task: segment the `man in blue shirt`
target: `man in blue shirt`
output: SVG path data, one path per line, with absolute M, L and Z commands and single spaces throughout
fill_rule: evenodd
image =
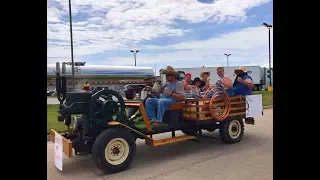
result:
M 235 73 L 237 76 L 233 84 L 233 88 L 232 89 L 233 95 L 252 95 L 252 89 L 254 86 L 254 84 L 251 77 L 249 76 L 245 67 L 240 67 L 236 69 L 235 68 Z

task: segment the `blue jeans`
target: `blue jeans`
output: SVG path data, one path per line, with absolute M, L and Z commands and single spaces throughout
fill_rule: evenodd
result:
M 221 91 L 220 89 L 217 89 L 212 92 L 208 93 L 207 97 L 211 98 L 216 92 Z M 229 96 L 235 96 L 235 92 L 234 94 L 233 89 L 227 89 L 226 91 Z
M 148 98 L 145 103 L 147 115 L 149 120 L 153 120 L 151 119 L 162 121 L 165 111 L 169 109 L 170 105 L 173 104 L 173 100 L 171 99 L 166 99 L 152 98 Z

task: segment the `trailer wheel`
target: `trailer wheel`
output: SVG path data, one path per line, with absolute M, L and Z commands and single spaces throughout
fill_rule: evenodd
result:
M 220 129 L 220 138 L 223 139 L 221 140 L 227 144 L 231 144 L 235 143 L 240 142 L 243 136 L 244 132 L 244 124 L 242 119 L 240 120 L 232 120 L 221 124 Z
M 93 145 L 92 152 L 92 156 L 93 160 L 99 169 L 107 173 L 115 173 L 126 170 L 130 165 L 134 157 L 136 149 L 135 139 L 129 132 L 123 129 L 115 128 L 111 128 L 113 129 L 108 129 L 104 131 L 98 136 Z

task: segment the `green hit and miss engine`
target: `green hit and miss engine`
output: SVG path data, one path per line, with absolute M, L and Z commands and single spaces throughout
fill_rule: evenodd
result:
M 121 95 L 115 91 L 111 90 L 90 91 L 82 92 L 66 92 L 67 86 L 65 71 L 66 67 L 64 63 L 62 65 L 62 72 L 60 76 L 60 64 L 57 62 L 56 71 L 56 88 L 58 100 L 60 101 L 58 121 L 63 122 L 68 128 L 68 132 L 63 134 L 64 137 L 72 141 L 72 145 L 76 155 L 86 154 L 92 151 L 93 144 L 96 138 L 100 133 L 109 128 L 108 122 L 113 121 L 123 122 L 128 120 L 125 109 L 125 103 Z

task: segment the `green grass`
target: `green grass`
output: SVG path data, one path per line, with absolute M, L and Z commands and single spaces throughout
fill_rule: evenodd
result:
M 253 93 L 254 95 L 261 94 L 262 94 L 263 100 L 263 106 L 266 106 L 273 105 L 273 92 L 265 91 L 254 91 Z
M 53 104 L 55 105 L 49 105 L 48 103 L 47 108 L 47 134 L 49 134 L 50 130 L 53 129 L 60 133 L 62 132 L 66 132 L 67 130 L 67 126 L 66 126 L 62 123 L 57 120 L 58 113 L 57 113 L 59 105 Z
M 58 122 L 57 119 L 58 112 L 57 114 L 58 106 L 60 105 L 47 105 L 47 133 L 49 134 L 50 129 L 54 129 L 58 132 L 65 132 L 67 131 L 67 127 L 61 122 Z M 265 106 L 272 105 L 273 103 L 273 94 L 272 92 L 264 91 L 256 91 L 252 93 L 255 94 L 262 94 L 263 96 L 263 105 Z

